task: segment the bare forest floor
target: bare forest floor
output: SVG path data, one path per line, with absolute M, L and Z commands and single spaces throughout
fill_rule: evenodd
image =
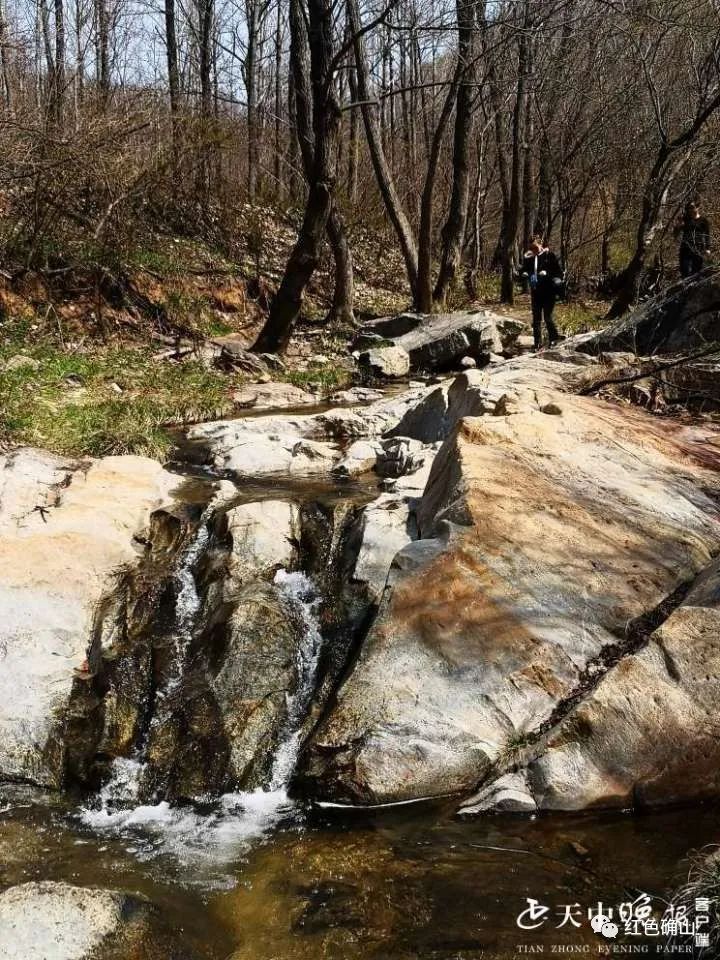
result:
M 30 444 L 72 456 L 141 453 L 162 458 L 171 446 L 169 427 L 233 414 L 235 390 L 258 376 L 230 365 L 218 366 L 213 343 L 228 337 L 248 348 L 262 325 L 295 236 L 293 224 L 268 210 L 246 209 L 231 251 L 194 239 L 169 235 L 148 236 L 124 253 L 115 269 L 66 257 L 45 269 L 25 270 L 9 262 L 0 281 L 0 446 Z M 283 369 L 273 373 L 273 379 L 286 380 L 322 396 L 352 383 L 356 373 L 347 345 L 353 330 L 324 322 L 332 295 L 332 263 L 327 258 L 314 278 Z M 386 239 L 356 229 L 352 238 L 356 275 L 356 313 L 359 319 L 398 312 L 409 307 L 402 262 Z M 569 334 L 595 325 L 602 312 L 600 304 L 571 303 L 558 306 L 559 325 Z M 495 277 L 487 277 L 482 284 L 483 304 L 528 320 L 528 298 L 520 296 L 514 308 L 499 307 Z

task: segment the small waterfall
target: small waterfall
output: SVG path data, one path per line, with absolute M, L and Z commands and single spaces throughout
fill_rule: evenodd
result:
M 321 600 L 317 587 L 305 573 L 279 570 L 273 581 L 300 626 L 296 651 L 296 688 L 286 695 L 286 716 L 271 767 L 269 782 L 264 789 L 223 795 L 210 805 L 203 799 L 199 806 L 174 806 L 164 800 L 143 800 L 143 787 L 149 770 L 144 761 L 146 748 L 154 728 L 166 721 L 172 706 L 167 697 L 181 685 L 188 652 L 196 627 L 201 603 L 193 571 L 210 539 L 209 517 L 204 514 L 194 536 L 179 556 L 173 577 L 178 585 L 172 640 L 174 647 L 172 668 L 156 698 L 155 708 L 144 742 L 138 746 L 134 758 L 113 760 L 109 778 L 91 805 L 79 810 L 79 820 L 87 827 L 125 838 L 140 858 L 153 857 L 165 851 L 181 861 L 219 866 L 275 827 L 283 817 L 296 814 L 296 808 L 285 792 L 297 763 L 303 729 L 316 687 L 322 640 L 317 611 Z
M 173 577 L 177 587 L 174 628 L 172 634 L 173 657 L 169 673 L 162 688 L 157 691 L 155 710 L 142 743 L 138 744 L 133 758 L 116 758 L 111 765 L 109 778 L 98 794 L 99 807 L 83 810 L 83 820 L 93 826 L 112 826 L 128 822 L 128 812 L 139 806 L 147 766 L 142 759 L 150 732 L 167 718 L 167 711 L 162 704 L 179 685 L 183 677 L 187 652 L 191 642 L 201 602 L 193 570 L 206 547 L 210 538 L 211 504 L 203 513 L 192 538 L 179 555 Z
M 164 688 L 158 694 L 158 700 L 164 699 L 176 689 L 182 679 L 188 649 L 192 639 L 197 617 L 201 604 L 194 573 L 194 567 L 206 548 L 210 537 L 209 519 L 212 511 L 209 507 L 203 512 L 193 538 L 180 555 L 174 577 L 178 588 L 175 607 L 175 625 L 173 633 L 174 655 L 172 670 Z
M 296 650 L 297 685 L 294 692 L 287 694 L 287 722 L 273 762 L 270 786 L 272 790 L 282 790 L 287 786 L 294 770 L 299 752 L 301 730 L 315 689 L 322 639 L 317 618 L 317 609 L 321 599 L 312 581 L 302 572 L 289 573 L 283 569 L 279 569 L 274 581 L 296 611 L 303 626 L 302 636 Z
M 127 818 L 127 810 L 132 810 L 137 807 L 140 795 L 144 770 L 144 764 L 139 760 L 127 758 L 116 758 L 111 765 L 110 776 L 98 794 L 99 807 L 81 809 L 81 815 L 84 822 L 92 827 L 107 827 L 117 825 Z

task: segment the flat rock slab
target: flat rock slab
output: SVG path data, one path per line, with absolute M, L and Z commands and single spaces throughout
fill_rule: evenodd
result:
M 379 400 L 361 407 L 338 408 L 318 414 L 277 414 L 217 421 L 193 426 L 188 432 L 188 439 L 206 448 L 209 459 L 216 468 L 228 472 L 236 479 L 282 474 L 315 476 L 330 473 L 344 456 L 339 441 L 378 437 L 399 422 L 408 409 L 412 408 L 418 400 L 434 389 L 420 386 L 396 396 Z
M 434 462 L 418 513 L 421 539 L 396 556 L 393 590 L 387 591 L 377 619 L 331 713 L 317 731 L 305 756 L 301 778 L 304 788 L 321 799 L 373 804 L 472 790 L 574 696 L 589 665 L 626 638 L 628 625 L 660 604 L 681 585 L 697 576 L 720 548 L 720 512 L 708 490 L 718 489 L 717 464 L 707 462 L 707 430 L 680 429 L 645 413 L 559 392 L 564 364 L 529 358 L 510 361 L 481 381 L 464 374 L 447 392 L 450 433 Z

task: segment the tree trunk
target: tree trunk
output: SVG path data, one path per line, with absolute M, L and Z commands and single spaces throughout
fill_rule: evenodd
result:
M 526 96 L 525 108 L 523 182 L 522 186 L 523 216 L 522 243 L 524 250 L 528 248 L 533 233 L 536 214 L 535 168 L 534 157 L 533 93 L 531 89 Z M 532 77 L 534 52 L 530 43 L 528 63 L 528 72 Z
M 669 189 L 675 177 L 686 160 L 688 154 L 684 153 L 673 164 L 669 163 L 673 151 L 670 145 L 662 144 L 644 190 L 640 219 L 637 227 L 635 251 L 620 276 L 617 294 L 606 316 L 607 319 L 614 319 L 623 315 L 638 300 L 640 284 L 646 261 L 647 255 L 656 234 L 661 225 Z
M 101 104 L 106 106 L 110 92 L 110 26 L 106 0 L 95 0 L 96 5 L 97 37 L 97 79 Z
M 347 175 L 347 195 L 353 207 L 357 203 L 358 180 L 359 148 L 359 126 L 357 109 L 351 109 L 350 114 Z M 355 66 L 351 57 L 347 65 L 347 78 L 350 95 L 353 99 L 357 88 L 357 83 L 355 75 Z M 350 23 L 346 21 L 345 39 L 349 40 L 352 36 Z
M 176 23 L 175 0 L 166 0 L 164 5 L 166 41 L 166 55 L 168 75 L 168 87 L 170 104 L 173 165 L 177 171 L 179 141 L 178 120 L 180 95 L 179 90 L 179 79 L 178 56 Z
M 458 63 L 453 80 L 447 92 L 439 118 L 434 132 L 422 196 L 420 222 L 418 234 L 418 273 L 417 290 L 414 300 L 416 309 L 423 313 L 431 313 L 433 304 L 432 287 L 432 236 L 434 189 L 439 165 L 439 157 L 446 128 L 449 121 L 458 92 L 458 81 L 463 67 Z
M 79 112 L 84 99 L 85 70 L 84 61 L 84 52 L 82 38 L 82 28 L 83 26 L 81 8 L 81 0 L 75 0 L 74 8 L 75 44 L 76 65 L 75 76 L 75 117 L 76 129 L 79 123 Z
M 533 226 L 533 232 L 542 235 L 546 240 L 550 240 L 552 196 L 552 186 L 547 145 L 543 143 L 540 149 L 538 164 L 538 181 L 537 200 L 535 218 Z
M 360 21 L 357 0 L 347 0 L 347 16 L 354 39 L 354 51 L 357 75 L 350 77 L 352 100 L 359 101 L 373 169 L 387 214 L 395 231 L 403 256 L 412 296 L 416 299 L 418 271 L 418 253 L 411 225 L 401 203 L 383 147 L 381 133 L 377 118 L 378 104 L 370 98 L 370 87 L 363 40 L 360 34 Z
M 213 121 L 212 60 L 213 36 L 214 0 L 198 0 L 197 8 L 198 14 L 198 66 L 200 86 L 200 111 L 202 122 L 200 130 L 200 157 L 198 186 L 202 197 L 206 198 L 210 185 L 210 173 L 211 167 L 209 134 Z
M 9 72 L 7 33 L 8 29 L 5 4 L 4 0 L 0 0 L 0 75 L 2 82 L 2 94 L 5 105 L 8 110 L 12 110 L 12 92 L 10 83 Z
M 314 169 L 315 153 L 312 139 L 313 121 L 313 107 L 309 79 L 311 70 L 308 58 L 308 40 L 299 0 L 290 0 L 289 14 L 291 27 L 291 46 L 290 57 L 295 97 L 295 114 L 298 138 L 306 180 L 311 183 Z M 334 198 L 328 215 L 327 235 L 333 254 L 335 265 L 335 280 L 333 303 L 327 319 L 353 323 L 354 319 L 353 307 L 354 297 L 354 275 L 351 251 L 348 243 L 346 229 Z
M 334 201 L 327 222 L 327 234 L 332 250 L 335 264 L 333 304 L 326 320 L 347 324 L 354 324 L 354 271 L 351 251 L 348 241 L 345 225 Z
M 319 181 L 311 184 L 302 224 L 297 241 L 288 261 L 280 286 L 273 300 L 270 315 L 253 347 L 254 352 L 282 354 L 286 351 L 295 321 L 300 313 L 305 289 L 318 264 L 320 247 L 325 231 L 331 204 L 331 198 L 327 183 Z
M 335 93 L 332 71 L 333 49 L 333 0 L 307 0 L 308 32 L 310 59 L 310 84 L 312 91 L 313 157 L 308 196 L 302 225 L 279 288 L 271 307 L 270 315 L 253 349 L 258 352 L 284 352 L 287 348 L 294 324 L 300 312 L 305 289 L 318 263 L 321 244 L 332 207 L 336 173 L 337 139 L 341 116 Z M 296 35 L 294 39 L 298 46 L 304 39 Z
M 281 198 L 284 192 L 283 187 L 283 178 L 281 142 L 282 108 L 282 82 L 281 78 L 282 56 L 282 4 L 277 1 L 275 41 L 274 90 L 274 165 L 275 195 L 277 199 Z
M 626 312 L 638 297 L 640 282 L 648 252 L 658 231 L 662 224 L 669 190 L 674 180 L 689 157 L 692 145 L 708 121 L 720 108 L 720 92 L 700 106 L 694 120 L 684 131 L 671 141 L 663 139 L 655 161 L 647 179 L 642 201 L 641 214 L 636 235 L 636 248 L 620 279 L 620 287 L 606 319 L 614 319 Z
M 292 68 L 288 76 L 287 105 L 289 134 L 288 156 L 289 178 L 289 191 L 292 201 L 298 201 L 301 195 L 302 179 L 300 175 L 302 163 L 300 156 L 299 141 L 296 112 L 296 96 Z
M 442 249 L 440 267 L 433 298 L 437 304 L 444 305 L 460 264 L 467 219 L 469 196 L 469 161 L 474 122 L 474 107 L 477 96 L 476 89 L 477 63 L 476 36 L 479 22 L 484 23 L 485 2 L 458 0 L 457 5 L 458 29 L 458 56 L 462 66 L 461 80 L 457 95 L 453 152 L 453 184 L 447 219 L 442 231 Z
M 510 199 L 510 177 L 508 166 L 503 118 L 504 108 L 497 76 L 497 67 L 494 59 L 496 55 L 494 51 L 489 52 L 485 44 L 484 51 L 488 61 L 488 86 L 491 108 L 493 112 L 493 123 L 495 136 L 499 181 L 502 199 L 501 221 L 492 261 L 493 269 L 500 264 L 502 259 L 503 239 L 507 231 Z
M 522 201 L 522 176 L 524 153 L 524 121 L 526 110 L 526 92 L 529 45 L 528 34 L 529 18 L 529 0 L 523 0 L 523 18 L 518 45 L 518 69 L 516 95 L 513 113 L 512 134 L 512 161 L 509 199 L 506 224 L 501 246 L 501 264 L 502 268 L 501 287 L 501 301 L 511 305 L 514 301 L 514 270 L 516 247 Z
M 65 26 L 63 0 L 54 0 L 55 30 L 55 45 L 54 68 L 52 74 L 52 88 L 51 92 L 52 114 L 57 123 L 61 122 L 64 110 L 65 88 L 65 69 L 66 51 Z
M 348 159 L 347 192 L 350 201 L 353 206 L 357 203 L 358 195 L 359 140 L 358 119 L 357 109 L 351 110 L 349 140 Z M 356 86 L 350 78 L 349 85 L 351 90 Z
M 52 100 L 53 86 L 52 79 L 55 73 L 55 69 L 54 54 L 51 35 L 50 16 L 48 5 L 48 0 L 39 0 L 39 4 L 40 24 L 42 28 L 42 34 L 47 72 L 51 82 L 49 91 L 46 90 L 46 96 L 49 93 L 50 97 L 49 105 L 52 109 Z
M 249 203 L 254 203 L 256 198 L 258 174 L 258 141 L 257 118 L 257 80 L 256 51 L 258 39 L 257 8 L 257 0 L 250 0 L 247 6 L 247 51 L 244 67 L 244 76 L 247 98 L 247 190 Z

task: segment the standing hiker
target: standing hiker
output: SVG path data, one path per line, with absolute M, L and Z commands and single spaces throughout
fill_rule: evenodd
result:
M 559 261 L 554 252 L 544 246 L 542 236 L 534 235 L 530 247 L 523 257 L 522 268 L 522 276 L 528 279 L 531 295 L 534 344 L 537 351 L 542 345 L 542 324 L 544 319 L 550 345 L 556 343 L 560 338 L 553 319 L 553 312 L 558 293 L 562 286 L 563 272 Z
M 681 278 L 687 278 L 702 270 L 705 263 L 705 259 L 710 253 L 710 229 L 708 220 L 700 214 L 698 204 L 690 201 L 685 208 L 684 216 L 675 223 L 674 233 L 676 238 L 680 238 L 679 263 Z

